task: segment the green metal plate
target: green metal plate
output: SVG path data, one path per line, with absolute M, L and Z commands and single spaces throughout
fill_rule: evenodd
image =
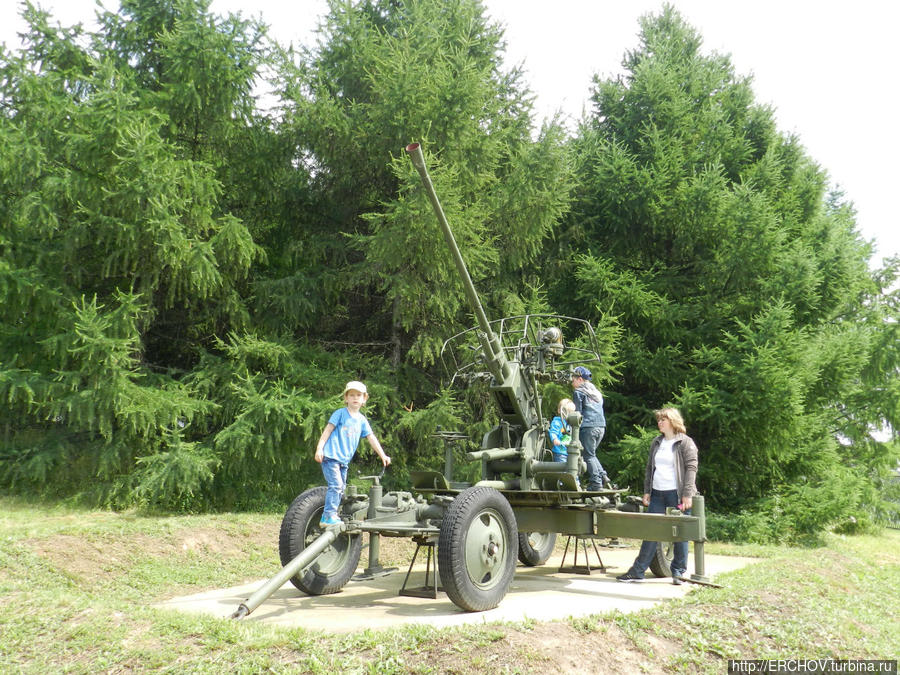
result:
M 446 479 L 443 474 L 437 471 L 426 471 L 419 470 L 409 472 L 413 490 L 449 490 L 451 486 Z

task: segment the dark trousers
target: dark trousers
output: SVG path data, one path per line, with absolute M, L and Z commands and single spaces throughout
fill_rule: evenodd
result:
M 676 507 L 679 502 L 678 490 L 660 491 L 653 489 L 650 494 L 650 500 L 648 512 L 662 514 L 666 513 L 666 507 Z M 661 545 L 657 542 L 644 541 L 630 571 L 641 578 L 656 554 L 657 547 Z M 684 576 L 687 566 L 688 542 L 674 542 L 674 557 L 671 564 L 672 576 Z M 684 512 L 690 515 L 690 508 Z

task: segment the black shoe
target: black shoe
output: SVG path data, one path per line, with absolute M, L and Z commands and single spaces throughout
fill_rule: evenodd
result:
M 638 576 L 630 570 L 625 573 L 616 577 L 617 581 L 622 582 L 641 582 L 644 580 L 643 577 Z

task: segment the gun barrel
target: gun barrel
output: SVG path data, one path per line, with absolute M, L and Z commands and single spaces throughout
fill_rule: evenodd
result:
M 465 263 L 440 203 L 426 166 L 420 143 L 411 143 L 405 149 L 419 174 L 443 232 L 445 240 L 451 252 L 471 308 L 484 335 L 483 346 L 489 357 L 487 361 L 499 370 L 493 374 L 502 380 L 509 376 L 508 363 L 504 355 L 498 338 L 491 328 Z
M 312 563 L 338 536 L 345 528 L 342 524 L 340 528 L 330 527 L 300 553 L 244 602 L 240 604 L 237 610 L 230 616 L 234 619 L 241 619 L 247 616 L 267 599 L 286 582 L 297 573 Z

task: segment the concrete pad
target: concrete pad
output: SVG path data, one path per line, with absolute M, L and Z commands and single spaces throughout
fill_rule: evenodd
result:
M 535 620 L 546 621 L 614 611 L 631 612 L 682 596 L 699 586 L 687 583 L 675 587 L 669 578 L 656 578 L 648 574 L 645 581 L 637 583 L 617 583 L 615 576 L 627 570 L 637 553 L 637 548 L 601 548 L 601 557 L 608 570 L 605 574 L 596 568 L 596 556 L 591 556 L 591 575 L 559 572 L 561 555 L 554 556 L 542 566 L 533 568 L 519 565 L 508 592 L 498 607 L 484 612 L 466 612 L 455 606 L 441 590 L 434 599 L 398 595 L 406 576 L 406 568 L 389 575 L 362 581 L 351 580 L 338 594 L 308 597 L 288 582 L 244 620 L 333 632 L 349 632 L 397 627 L 406 624 L 425 624 L 442 627 L 474 623 Z M 156 607 L 227 618 L 253 593 L 265 583 L 264 579 L 240 586 L 204 592 L 159 603 Z M 714 580 L 716 575 L 754 563 L 752 558 L 705 555 L 706 575 Z M 425 565 L 415 565 L 410 576 L 408 588 L 419 588 L 425 584 Z M 572 564 L 571 551 L 565 563 Z M 585 562 L 582 554 L 578 563 Z

